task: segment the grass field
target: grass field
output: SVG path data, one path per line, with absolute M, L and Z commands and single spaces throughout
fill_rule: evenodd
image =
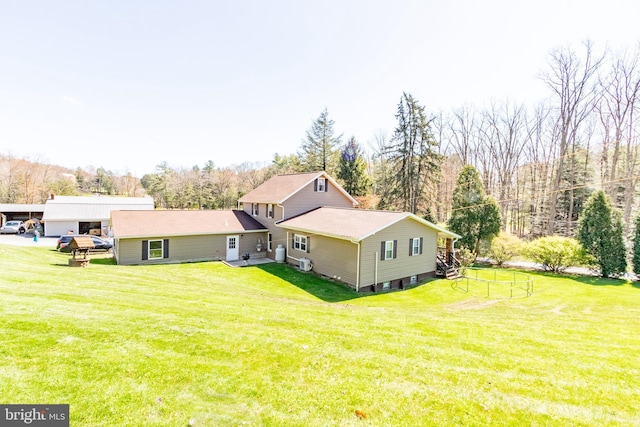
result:
M 547 426 L 640 425 L 640 289 L 630 282 L 534 274 L 535 291 L 531 297 L 486 298 L 486 286 L 470 284 L 468 293 L 453 289 L 450 281 L 436 280 L 410 290 L 385 294 L 359 295 L 343 287 L 278 264 L 234 269 L 217 262 L 158 266 L 117 266 L 107 259 L 94 259 L 87 269 L 66 267 L 68 256 L 47 248 L 0 246 L 0 394 L 3 403 L 70 403 L 72 426 L 504 426 L 522 425 Z

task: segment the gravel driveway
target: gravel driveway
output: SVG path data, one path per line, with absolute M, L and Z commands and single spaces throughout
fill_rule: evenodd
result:
M 40 237 L 37 242 L 33 242 L 33 234 L 28 233 L 19 235 L 12 234 L 0 235 L 0 244 L 12 245 L 17 246 L 50 246 L 55 247 L 57 244 L 58 237 Z

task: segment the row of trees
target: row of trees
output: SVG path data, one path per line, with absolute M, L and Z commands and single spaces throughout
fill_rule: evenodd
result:
M 437 207 L 438 218 L 444 221 L 450 214 L 451 204 L 447 196 L 457 170 L 467 163 L 473 165 L 480 171 L 486 191 L 498 200 L 503 222 L 502 227 L 517 235 L 531 237 L 556 234 L 574 236 L 578 219 L 588 197 L 593 191 L 602 189 L 622 212 L 626 233 L 631 231 L 631 219 L 637 207 L 638 143 L 638 96 L 640 92 L 640 53 L 639 49 L 607 50 L 597 53 L 592 43 L 586 42 L 578 52 L 567 47 L 551 52 L 548 66 L 540 75 L 551 96 L 535 105 L 527 106 L 513 102 L 493 103 L 483 110 L 466 106 L 452 112 L 439 115 L 436 124 L 441 150 L 451 161 L 444 166 L 454 171 L 442 184 Z
M 135 177 L 130 173 L 116 174 L 103 168 L 71 169 L 18 157 L 9 154 L 0 156 L 0 203 L 43 203 L 52 193 L 60 195 L 101 194 L 136 196 L 144 195 L 145 191 L 140 184 L 140 179 Z
M 585 266 L 590 267 L 605 277 L 617 277 L 627 273 L 627 252 L 630 252 L 631 270 L 640 276 L 640 215 L 636 216 L 634 234 L 630 248 L 627 249 L 624 241 L 620 211 L 613 208 L 607 195 L 602 191 L 598 191 L 589 198 L 578 224 L 577 238 L 558 236 L 541 237 L 525 244 L 515 236 L 503 233 L 495 237 L 491 243 L 490 256 L 500 264 L 517 256 L 523 255 L 541 264 L 550 271 L 559 272 L 571 266 Z
M 127 174 L 119 176 L 103 169 L 71 171 L 7 156 L 0 157 L 0 202 L 41 202 L 52 192 L 59 194 L 97 193 L 134 195 L 151 194 L 160 208 L 214 209 L 235 207 L 236 199 L 274 174 L 324 170 L 334 177 L 367 208 L 405 210 L 454 227 L 464 209 L 477 200 L 461 200 L 456 188 L 458 176 L 464 175 L 478 190 L 475 196 L 484 208 L 500 213 L 499 228 L 517 236 L 529 239 L 547 235 L 576 236 L 579 219 L 591 194 L 601 189 L 620 212 L 625 239 L 631 241 L 633 229 L 632 218 L 637 214 L 638 136 L 638 117 L 640 85 L 640 49 L 596 50 L 592 43 L 586 42 L 576 50 L 566 47 L 552 51 L 540 78 L 548 89 L 548 97 L 533 105 L 520 104 L 511 100 L 482 107 L 465 106 L 451 111 L 429 112 L 409 93 L 402 93 L 396 111 L 396 127 L 389 133 L 380 129 L 364 147 L 354 138 L 336 134 L 334 122 L 325 108 L 311 125 L 302 139 L 297 153 L 283 155 L 276 153 L 270 163 L 219 168 L 211 160 L 201 166 L 177 170 L 166 163 L 158 165 L 155 172 L 138 179 Z M 466 222 L 465 237 L 473 250 L 479 246 L 478 232 Z M 488 213 L 478 208 L 477 218 L 486 218 Z M 493 222 L 481 227 L 495 229 Z M 466 167 L 473 166 L 476 176 Z

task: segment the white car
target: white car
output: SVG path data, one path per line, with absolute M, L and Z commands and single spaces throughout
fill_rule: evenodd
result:
M 4 226 L 0 227 L 0 234 L 21 234 L 25 232 L 25 224 L 21 221 L 17 221 L 13 220 L 11 221 L 7 221 Z

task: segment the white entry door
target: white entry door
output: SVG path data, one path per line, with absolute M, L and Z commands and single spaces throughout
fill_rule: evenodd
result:
M 232 236 L 226 236 L 226 261 L 235 261 L 239 259 L 239 236 L 236 235 Z

